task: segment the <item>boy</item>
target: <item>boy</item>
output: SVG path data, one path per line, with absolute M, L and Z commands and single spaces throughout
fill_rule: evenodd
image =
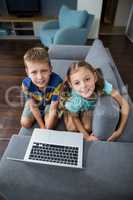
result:
M 58 118 L 57 111 L 58 102 L 59 94 L 62 84 L 62 79 L 56 73 L 52 72 L 52 68 L 47 51 L 43 48 L 39 47 L 35 47 L 30 49 L 25 53 L 24 58 L 25 69 L 28 77 L 25 78 L 22 83 L 22 90 L 24 94 L 26 101 L 22 115 L 21 120 L 21 125 L 26 128 L 31 128 L 33 124 L 36 120 L 40 128 L 53 128 L 56 124 Z

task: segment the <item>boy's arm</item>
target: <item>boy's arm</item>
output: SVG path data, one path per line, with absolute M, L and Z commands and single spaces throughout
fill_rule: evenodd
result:
M 60 96 L 61 90 L 63 86 L 62 81 L 58 84 L 57 88 L 56 86 L 55 88 L 52 95 L 51 100 L 49 112 L 45 114 L 45 122 L 46 128 L 51 129 L 49 128 L 53 128 L 56 124 L 58 120 L 58 107 Z
M 45 122 L 46 128 L 51 129 L 49 128 L 53 128 L 56 124 L 58 119 L 57 107 L 58 109 L 58 102 L 59 104 L 58 100 L 56 101 L 51 101 L 49 112 L 49 113 L 45 115 Z
M 41 116 L 41 114 L 37 105 L 33 99 L 29 99 L 29 103 L 31 111 L 33 114 L 33 115 L 37 122 L 40 128 L 45 128 L 44 122 Z
M 129 108 L 130 110 L 129 105 L 126 99 L 119 94 L 119 92 L 113 89 L 111 95 L 118 103 L 120 105 L 121 111 L 121 115 L 118 129 L 109 137 L 107 141 L 113 141 L 117 139 L 121 136 L 126 124 L 128 118 L 129 110 Z
M 22 82 L 22 84 L 21 89 L 23 94 L 25 98 L 25 100 L 28 100 L 30 108 L 31 111 L 38 124 L 40 128 L 45 128 L 45 126 L 39 110 L 37 105 L 33 99 L 32 98 L 32 93 L 30 93 L 27 86 Z

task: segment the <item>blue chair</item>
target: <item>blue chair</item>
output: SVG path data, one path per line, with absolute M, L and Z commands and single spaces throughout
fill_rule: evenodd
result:
M 49 48 L 51 44 L 76 45 L 84 45 L 86 41 L 92 25 L 94 19 L 94 15 L 90 14 L 86 11 L 85 10 L 83 11 L 72 10 L 70 9 L 66 6 L 62 6 L 60 10 L 58 20 L 49 20 L 45 22 L 39 33 L 41 42 L 43 45 Z

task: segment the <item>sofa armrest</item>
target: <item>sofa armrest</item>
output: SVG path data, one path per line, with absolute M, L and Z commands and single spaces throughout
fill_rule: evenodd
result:
M 56 44 L 66 44 L 77 45 L 81 45 L 85 44 L 87 36 L 88 33 L 86 28 L 80 28 L 70 27 L 68 28 L 63 28 L 59 29 L 55 36 L 54 41 L 53 43 Z
M 42 30 L 49 29 L 55 29 L 59 28 L 59 25 L 58 20 L 49 20 L 45 22 L 44 23 L 44 24 L 41 30 L 44 31 Z
M 84 60 L 89 50 L 90 46 L 76 45 L 59 45 L 55 44 L 57 45 L 51 45 L 48 52 L 49 54 L 50 59 L 60 59 L 75 60 Z

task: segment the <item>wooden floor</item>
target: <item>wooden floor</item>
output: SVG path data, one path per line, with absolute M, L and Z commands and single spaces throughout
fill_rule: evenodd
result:
M 20 128 L 20 119 L 22 108 L 20 89 L 21 83 L 22 80 L 25 75 L 25 73 L 23 61 L 23 56 L 26 50 L 34 46 L 39 46 L 41 45 L 39 41 L 33 40 L 0 40 L 0 155 L 2 154 L 12 134 L 17 134 Z
M 108 47 L 115 62 L 117 66 L 121 76 L 128 89 L 128 91 L 132 99 L 133 99 L 133 43 L 130 42 L 128 38 L 123 35 L 111 36 L 107 35 L 109 36 L 100 36 L 100 39 L 103 41 L 104 45 L 104 46 Z
M 19 88 L 22 80 L 25 75 L 23 60 L 23 56 L 26 50 L 34 46 L 41 46 L 40 42 L 37 40 L 0 40 L 0 153 L 2 154 L 12 134 L 17 134 L 20 128 L 20 116 L 22 109 L 21 97 Z M 133 83 L 132 79 L 133 75 L 133 44 L 126 37 L 122 36 L 106 36 L 101 35 L 100 38 L 103 42 L 105 46 L 109 48 L 112 55 L 118 67 L 118 69 L 125 83 L 129 89 L 129 93 L 133 99 Z M 88 44 L 92 43 L 88 40 Z

